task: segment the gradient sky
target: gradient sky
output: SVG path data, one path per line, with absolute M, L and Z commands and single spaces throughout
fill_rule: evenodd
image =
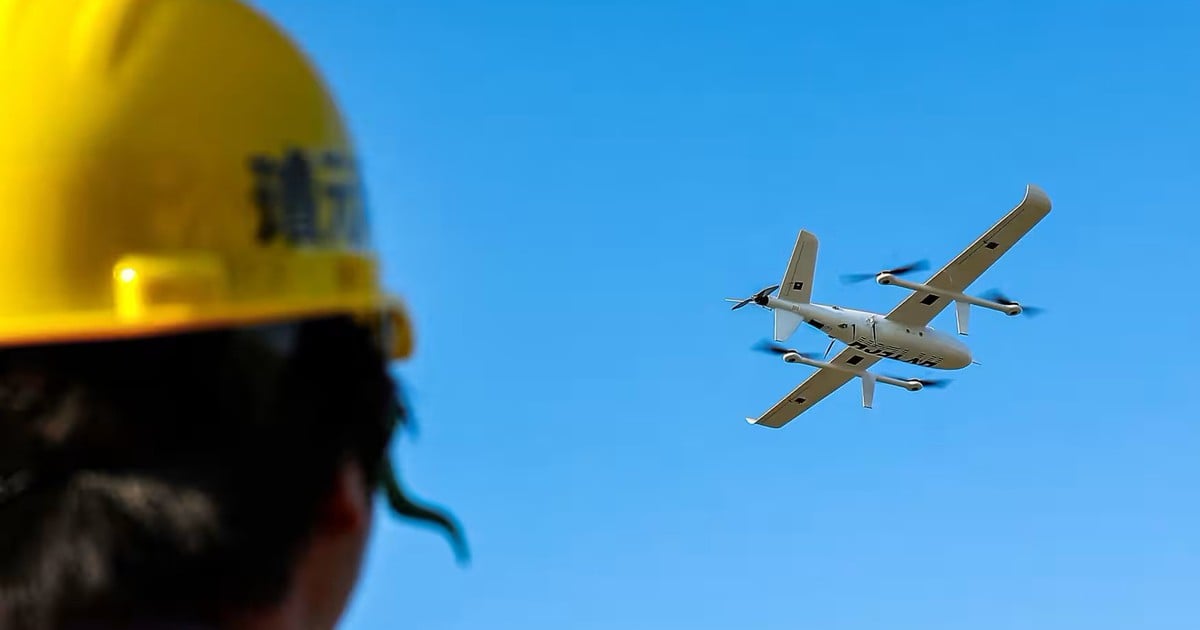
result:
M 407 299 L 417 321 L 418 355 L 397 367 L 418 412 L 420 436 L 397 446 L 406 478 L 417 493 L 451 507 L 467 527 L 475 562 L 461 570 L 436 532 L 396 521 L 382 511 L 346 629 L 1051 629 L 1200 628 L 1200 418 L 1195 399 L 1200 302 L 1194 288 L 1200 193 L 1200 4 L 1192 2 L 785 2 L 439 0 L 435 2 L 256 0 L 304 45 L 335 89 L 360 146 L 389 286 Z M 975 311 L 969 342 L 982 365 L 955 374 L 950 388 L 913 393 L 883 387 L 868 412 L 848 386 L 781 431 L 746 425 L 812 371 L 748 350 L 771 332 L 769 312 L 751 307 L 731 314 L 722 297 L 747 295 L 779 280 L 799 228 L 821 237 L 815 300 L 885 312 L 906 294 L 901 288 L 839 284 L 837 276 L 926 258 L 939 267 L 1015 205 L 1029 181 L 1045 187 L 1056 209 L 971 289 L 997 288 L 1049 312 L 1036 319 Z M 789 345 L 821 352 L 827 339 L 806 327 Z M 932 370 L 884 364 L 893 373 L 929 376 Z M 951 311 L 934 324 L 952 330 Z

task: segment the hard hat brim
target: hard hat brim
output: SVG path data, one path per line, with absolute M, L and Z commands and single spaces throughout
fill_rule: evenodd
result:
M 378 331 L 386 353 L 392 359 L 403 359 L 412 354 L 413 337 L 407 311 L 398 299 L 388 294 L 356 298 L 339 297 L 335 300 L 307 302 L 303 304 L 272 303 L 225 305 L 200 309 L 189 305 L 161 306 L 135 317 L 122 317 L 110 310 L 56 314 L 43 314 L 36 317 L 0 319 L 0 349 L 8 347 L 111 341 L 178 334 L 208 330 L 247 327 L 273 323 L 340 316 L 352 316 Z

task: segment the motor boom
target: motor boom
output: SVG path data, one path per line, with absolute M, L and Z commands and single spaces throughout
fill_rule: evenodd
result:
M 1021 305 L 1015 302 L 1005 304 L 953 291 L 942 289 L 928 285 L 906 281 L 888 273 L 880 273 L 877 278 L 877 282 L 882 285 L 894 285 L 916 291 L 928 293 L 958 302 L 971 304 L 998 311 L 1011 316 L 1019 315 L 1022 311 Z

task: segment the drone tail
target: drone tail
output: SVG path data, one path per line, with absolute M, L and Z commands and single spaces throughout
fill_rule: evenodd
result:
M 774 309 L 774 335 L 775 341 L 780 342 L 784 341 L 792 335 L 800 324 L 804 321 L 802 316 L 792 312 L 780 309 Z
M 800 230 L 778 294 L 781 299 L 794 303 L 809 303 L 811 300 L 813 280 L 819 243 L 815 235 L 805 230 Z M 774 333 L 776 341 L 782 342 L 792 335 L 803 319 L 799 314 L 780 309 L 774 309 L 775 325 Z
M 810 303 L 812 294 L 812 282 L 814 276 L 819 243 L 815 235 L 805 230 L 800 230 L 780 288 L 779 297 L 795 303 Z

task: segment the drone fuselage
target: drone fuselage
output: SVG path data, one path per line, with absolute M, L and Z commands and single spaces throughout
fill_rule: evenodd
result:
M 807 324 L 865 354 L 930 368 L 951 370 L 965 368 L 973 362 L 970 349 L 952 335 L 938 331 L 929 326 L 919 327 L 906 326 L 887 319 L 884 315 L 836 306 L 811 303 L 798 303 L 769 296 L 763 306 L 796 314 Z

